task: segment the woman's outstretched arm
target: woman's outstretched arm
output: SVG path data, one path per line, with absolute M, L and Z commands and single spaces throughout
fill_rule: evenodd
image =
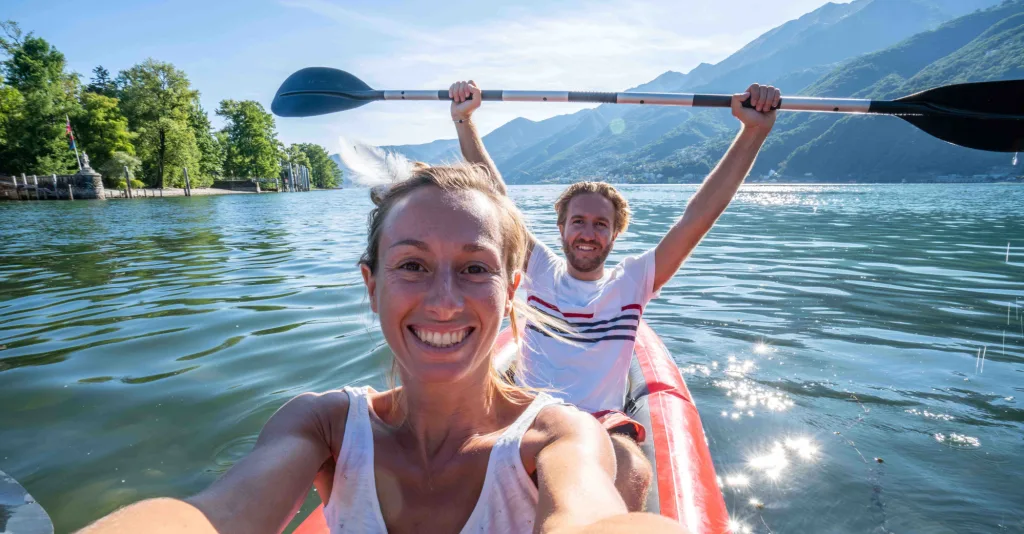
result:
M 146 500 L 129 506 L 106 516 L 84 530 L 84 534 L 113 534 L 143 532 L 159 534 L 184 532 L 195 533 L 279 533 L 288 524 L 306 496 L 319 470 L 332 456 L 332 440 L 344 435 L 343 427 L 348 405 L 347 395 L 341 391 L 323 394 L 302 394 L 289 401 L 274 414 L 263 428 L 253 450 L 207 489 L 192 497 L 182 500 L 166 498 Z
M 543 410 L 533 427 L 548 437 L 548 441 L 536 456 L 536 464 L 539 495 L 535 532 L 541 534 L 574 534 L 591 533 L 612 534 L 641 532 L 685 534 L 685 529 L 679 524 L 653 514 L 629 513 L 614 484 L 616 469 L 614 452 L 608 434 L 590 414 L 561 407 Z

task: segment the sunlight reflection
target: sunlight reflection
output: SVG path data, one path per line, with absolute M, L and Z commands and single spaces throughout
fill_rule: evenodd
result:
M 777 441 L 768 453 L 753 457 L 748 460 L 748 465 L 753 468 L 761 471 L 769 478 L 773 480 L 777 479 L 781 474 L 781 472 L 790 464 L 782 444 Z
M 771 480 L 778 480 L 782 474 L 790 465 L 790 455 L 786 450 L 804 460 L 813 460 L 818 453 L 818 447 L 808 437 L 788 437 L 782 442 L 776 441 L 768 451 L 754 456 L 748 459 L 748 464 L 751 468 L 762 472 L 764 476 Z
M 783 393 L 763 386 L 745 379 L 741 380 L 725 380 L 716 382 L 715 385 L 726 390 L 726 396 L 734 398 L 734 407 L 741 411 L 746 410 L 749 416 L 753 416 L 753 409 L 760 407 L 768 411 L 779 412 L 786 410 L 794 406 L 794 402 Z
M 741 474 L 737 474 L 733 475 L 727 475 L 725 481 L 728 486 L 737 487 L 746 487 L 750 485 L 750 480 L 748 476 Z
M 787 438 L 785 442 L 786 447 L 793 451 L 801 457 L 805 459 L 811 459 L 818 451 L 817 447 L 811 443 L 810 439 L 804 437 L 799 438 Z
M 731 532 L 735 534 L 747 534 L 753 532 L 751 527 L 746 524 L 734 519 L 730 519 L 728 523 L 728 527 Z
M 931 419 L 936 419 L 944 421 L 950 421 L 954 419 L 954 417 L 946 414 L 934 413 L 927 410 L 909 409 L 904 412 L 914 415 L 920 415 L 926 418 Z
M 937 441 L 954 447 L 963 448 L 977 448 L 981 446 L 980 441 L 978 438 L 955 433 L 946 434 L 942 433 L 936 433 L 934 436 Z

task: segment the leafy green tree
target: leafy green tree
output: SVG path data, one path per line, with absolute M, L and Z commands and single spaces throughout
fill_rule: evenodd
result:
M 65 72 L 66 62 L 64 55 L 42 38 L 34 37 L 31 32 L 25 36 L 15 22 L 0 22 L 0 51 L 8 57 L 0 65 L 0 70 L 5 79 L 3 105 L 14 108 L 4 117 L 5 141 L 0 150 L 0 160 L 6 171 L 43 174 L 68 172 L 77 169 L 74 154 L 68 147 L 65 131 L 66 115 L 77 115 L 80 109 L 77 97 L 80 87 L 77 76 Z M 13 96 L 11 88 L 21 94 L 20 98 Z
M 184 187 L 185 183 L 183 169 L 188 169 L 192 187 L 204 187 L 212 183 L 212 178 L 203 176 L 196 170 L 200 168 L 201 155 L 193 132 L 187 122 L 165 117 L 139 132 L 138 153 L 143 164 L 143 171 L 146 172 L 146 161 L 162 161 L 163 171 L 163 187 Z M 162 159 L 156 151 L 163 149 Z M 155 182 L 159 186 L 161 182 Z
M 136 153 L 132 142 L 133 136 L 128 129 L 128 120 L 119 112 L 117 99 L 97 93 L 86 92 L 81 95 L 82 112 L 78 117 L 74 118 L 77 136 L 80 142 L 80 148 L 89 154 L 92 166 L 97 169 L 102 168 L 115 152 L 122 152 L 132 156 Z
M 88 92 L 99 94 L 109 97 L 115 97 L 117 93 L 117 87 L 115 81 L 110 78 L 110 72 L 102 66 L 98 66 L 93 69 L 93 77 L 88 86 L 84 89 Z
M 120 73 L 117 80 L 122 111 L 127 118 L 131 129 L 139 134 L 136 140 L 136 151 L 143 161 L 143 172 L 149 182 L 162 188 L 167 181 L 168 167 L 176 167 L 176 172 L 180 175 L 180 167 L 186 166 L 198 176 L 201 157 L 194 133 L 189 124 L 189 118 L 192 104 L 199 94 L 192 89 L 186 74 L 169 63 L 148 59 Z M 184 182 L 178 178 L 172 178 L 171 183 Z
M 310 175 L 311 181 L 313 186 L 319 188 L 335 188 L 342 178 L 342 172 L 340 168 L 334 160 L 330 158 L 328 151 L 323 147 L 319 145 L 310 143 L 301 143 L 291 146 L 299 148 L 309 161 Z
M 227 176 L 251 178 L 277 177 L 280 172 L 280 157 L 274 119 L 257 101 L 247 101 L 223 100 L 216 112 L 228 122 L 223 131 L 227 134 L 227 141 L 224 171 Z
M 0 162 L 7 161 L 8 155 L 7 155 L 9 143 L 8 137 L 9 123 L 19 123 L 21 113 L 24 105 L 24 100 L 20 92 L 16 89 L 5 84 L 2 74 L 0 76 Z M 0 164 L 0 171 L 7 170 L 14 173 L 14 169 L 5 169 Z
M 133 188 L 138 181 L 140 189 L 143 185 L 137 180 L 137 176 L 141 171 L 142 165 L 140 159 L 131 154 L 125 152 L 115 151 L 110 157 L 102 166 L 96 168 L 102 175 L 106 186 L 111 187 L 117 187 L 117 184 L 125 181 L 124 170 L 127 166 L 133 185 Z
M 312 169 L 312 165 L 308 157 L 299 144 L 291 144 L 288 148 L 283 150 L 286 162 Z
M 213 134 L 209 117 L 197 98 L 193 103 L 189 115 L 189 124 L 193 131 L 200 154 L 199 168 L 195 170 L 203 181 L 212 182 L 213 178 L 222 175 L 225 155 L 225 148 Z M 195 174 L 189 174 L 191 178 Z

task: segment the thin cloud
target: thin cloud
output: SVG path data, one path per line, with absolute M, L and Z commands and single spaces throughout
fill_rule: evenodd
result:
M 353 72 L 378 89 L 442 89 L 455 80 L 473 78 L 485 88 L 502 89 L 620 90 L 647 82 L 667 70 L 688 71 L 701 62 L 717 62 L 769 28 L 819 6 L 822 0 L 801 0 L 773 10 L 775 21 L 746 15 L 763 9 L 762 1 L 734 0 L 726 10 L 718 0 L 687 1 L 685 10 L 670 2 L 617 2 L 598 5 L 587 3 L 586 8 L 552 7 L 539 14 L 522 10 L 465 22 L 465 18 L 442 21 L 412 21 L 357 12 L 327 0 L 281 0 L 284 6 L 308 10 L 338 23 L 343 31 L 369 31 L 384 37 L 376 50 L 343 58 L 339 66 Z M 346 115 L 340 134 L 376 144 L 420 143 L 454 136 L 446 121 L 447 105 L 433 103 L 420 105 L 356 110 Z M 489 107 L 478 119 L 486 132 L 519 115 L 538 120 L 555 115 L 574 112 L 587 106 L 505 104 Z

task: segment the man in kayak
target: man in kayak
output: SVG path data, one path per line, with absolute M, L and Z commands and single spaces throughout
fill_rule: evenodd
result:
M 526 385 L 556 389 L 566 400 L 595 415 L 610 433 L 617 460 L 616 485 L 630 510 L 642 510 L 652 477 L 651 466 L 636 443 L 644 441 L 645 428 L 622 413 L 637 327 L 646 305 L 673 276 L 726 208 L 750 170 L 758 152 L 772 128 L 781 94 L 775 87 L 753 84 L 743 94 L 733 95 L 732 113 L 743 124 L 729 150 L 688 203 L 684 212 L 656 247 L 609 268 L 604 265 L 617 237 L 628 228 L 630 214 L 628 203 L 618 190 L 605 182 L 578 182 L 566 189 L 554 204 L 565 260 L 531 235 L 524 289 L 531 307 L 570 324 L 573 344 L 546 335 L 542 330 L 526 324 L 523 369 L 516 378 Z M 506 194 L 505 186 L 470 117 L 482 102 L 480 89 L 471 81 L 454 83 L 450 89 L 451 109 L 464 159 L 488 167 L 497 190 Z M 741 105 L 749 96 L 751 109 Z

